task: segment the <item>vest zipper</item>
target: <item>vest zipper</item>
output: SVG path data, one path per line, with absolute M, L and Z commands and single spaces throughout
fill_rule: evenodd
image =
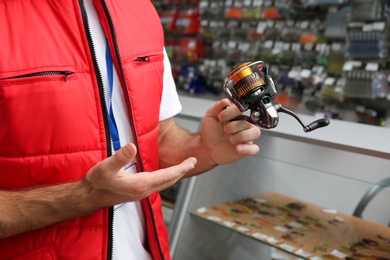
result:
M 101 103 L 102 110 L 105 129 L 105 134 L 107 142 L 106 141 L 107 157 L 111 156 L 113 153 L 111 146 L 111 142 L 112 142 L 110 133 L 109 120 L 108 122 L 109 115 L 107 109 L 107 102 L 105 98 L 102 75 L 98 65 L 94 43 L 92 39 L 92 34 L 90 29 L 87 15 L 86 6 L 84 0 L 78 0 L 80 8 L 82 15 L 83 22 L 86 33 L 87 38 L 93 60 L 94 69 L 95 69 Z M 107 259 L 112 259 L 113 243 L 113 207 L 109 207 L 108 212 L 109 223 L 108 228 L 108 238 Z
M 101 100 L 101 104 L 102 108 L 104 123 L 106 131 L 105 132 L 107 143 L 106 147 L 107 149 L 107 156 L 111 156 L 113 153 L 111 146 L 111 139 L 108 119 L 107 102 L 105 98 L 103 83 L 103 79 L 98 63 L 96 55 L 96 50 L 92 38 L 92 34 L 89 25 L 86 8 L 84 0 L 78 0 L 82 14 L 82 16 L 88 42 L 93 60 L 94 69 L 95 69 L 99 92 Z
M 127 82 L 124 73 L 123 65 L 120 54 L 116 34 L 116 32 L 112 17 L 109 10 L 105 0 L 100 0 L 107 18 L 110 29 L 111 34 L 111 38 L 114 45 L 116 60 L 119 65 L 119 73 L 124 86 L 123 86 L 126 92 L 126 99 L 130 113 L 130 117 L 129 115 L 130 120 L 131 128 L 133 132 L 134 141 L 137 148 L 139 145 L 138 136 L 135 128 L 134 123 L 132 108 L 127 87 Z M 161 258 L 163 260 L 165 259 L 162 248 L 159 241 L 158 237 L 158 233 L 155 224 L 153 224 L 153 230 L 155 238 L 156 239 Z M 137 160 L 140 167 L 139 171 L 144 171 L 144 167 L 141 153 L 137 152 Z M 148 205 L 149 211 L 152 218 L 153 223 L 155 223 L 155 219 L 154 215 L 149 198 L 146 198 Z M 149 62 L 150 57 L 146 56 L 144 57 L 140 57 L 142 62 Z M 112 244 L 111 247 L 111 251 L 108 259 L 112 259 Z M 112 229 L 111 231 L 111 238 L 112 236 Z M 113 218 L 113 212 L 112 215 Z

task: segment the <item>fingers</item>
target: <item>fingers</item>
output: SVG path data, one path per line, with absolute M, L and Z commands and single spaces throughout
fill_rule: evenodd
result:
M 112 155 L 112 156 L 101 162 L 101 167 L 103 167 L 103 169 L 108 171 L 117 172 L 122 169 L 122 168 L 133 160 L 137 152 L 137 150 L 134 144 L 130 143 L 124 146 Z
M 242 112 L 234 105 L 232 105 L 227 108 L 222 110 L 218 115 L 218 120 L 224 123 L 224 133 L 228 135 L 230 143 L 236 145 L 235 147 L 237 152 L 242 155 L 253 155 L 257 154 L 260 150 L 259 146 L 252 143 L 260 137 L 261 133 L 260 129 L 252 124 L 244 120 L 230 121 L 242 114 Z
M 128 144 L 120 149 L 112 156 L 104 160 L 91 168 L 84 180 L 85 186 L 89 194 L 93 194 L 93 197 L 99 198 L 99 207 L 104 207 L 119 204 L 124 202 L 137 201 L 146 197 L 152 193 L 160 191 L 174 184 L 188 172 L 194 168 L 197 160 L 192 157 L 185 160 L 179 164 L 168 168 L 150 172 L 141 172 L 133 174 L 124 171 L 123 166 L 129 163 L 136 154 L 136 147 L 132 144 Z
M 197 159 L 193 157 L 192 157 L 183 161 L 181 164 L 170 167 L 153 172 L 154 173 L 152 174 L 157 176 L 153 176 L 154 180 L 154 184 L 157 191 L 164 189 L 172 185 L 182 178 L 186 173 L 195 168 L 196 162 L 197 164 Z
M 207 116 L 213 117 L 217 118 L 221 112 L 222 111 L 227 107 L 231 104 L 230 103 L 228 99 L 222 99 L 213 106 L 208 109 L 206 117 Z
M 230 105 L 229 100 L 227 99 L 222 99 L 217 105 L 221 102 L 220 106 L 218 106 L 219 109 L 221 105 L 225 105 L 219 110 L 218 116 L 218 120 L 221 122 L 227 123 L 234 119 L 243 113 L 233 104 Z
M 240 144 L 236 146 L 236 151 L 240 154 L 249 156 L 257 154 L 260 150 L 260 149 L 258 145 L 249 143 L 250 144 Z
M 188 172 L 194 168 L 197 162 L 196 158 L 192 157 L 185 160 L 181 163 L 177 165 L 168 168 L 162 169 L 152 172 L 141 172 L 134 175 L 137 179 L 135 182 L 139 184 L 137 190 L 133 191 L 136 194 L 141 197 L 145 197 L 154 192 L 160 191 L 171 186 L 184 176 Z
M 224 131 L 225 133 L 230 135 L 233 134 L 253 128 L 257 128 L 252 124 L 244 120 L 238 120 L 236 121 L 232 121 L 228 123 L 226 123 L 224 127 Z
M 251 125 L 246 130 L 245 128 L 241 126 L 237 126 L 236 128 L 232 127 L 231 128 L 231 133 L 229 136 L 229 142 L 236 145 L 236 150 L 239 154 L 244 155 L 253 155 L 257 154 L 260 150 L 259 146 L 255 144 L 253 144 L 254 140 L 256 140 L 260 137 L 261 133 L 260 129 L 254 126 L 247 122 L 244 122 Z M 234 122 L 239 124 L 244 125 L 244 123 L 241 119 L 240 121 Z M 227 127 L 228 129 L 228 125 L 226 125 L 225 128 Z
M 260 129 L 252 124 L 244 120 L 239 120 L 233 121 L 226 122 L 224 126 L 224 130 L 225 134 L 229 135 L 229 139 L 232 144 L 236 144 L 252 142 L 260 137 L 261 133 Z M 223 121 L 227 118 L 235 117 L 239 115 L 240 113 L 237 108 L 232 106 L 219 114 Z
M 251 143 L 260 137 L 261 133 L 260 129 L 259 129 L 255 127 L 251 127 L 251 128 L 245 130 L 239 131 L 233 134 L 230 134 L 229 137 L 229 141 L 233 144 L 247 143 Z

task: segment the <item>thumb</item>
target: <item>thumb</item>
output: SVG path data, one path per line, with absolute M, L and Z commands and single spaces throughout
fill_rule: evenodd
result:
M 122 169 L 122 168 L 133 160 L 137 152 L 137 150 L 134 144 L 132 143 L 128 143 L 113 154 L 113 155 L 104 161 L 108 164 L 106 166 L 111 170 L 116 171 L 116 172 Z
M 219 113 L 225 108 L 230 105 L 230 101 L 226 98 L 221 100 L 207 110 L 206 116 L 214 117 L 218 117 Z

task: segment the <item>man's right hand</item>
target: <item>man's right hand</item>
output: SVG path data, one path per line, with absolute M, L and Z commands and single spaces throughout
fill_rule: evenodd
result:
M 177 165 L 165 169 L 161 169 L 153 172 L 142 172 L 131 174 L 124 171 L 123 167 L 130 163 L 136 155 L 137 151 L 134 144 L 129 143 L 117 151 L 115 154 L 99 163 L 89 170 L 83 182 L 92 194 L 96 195 L 95 197 L 101 201 L 101 207 L 111 206 L 120 203 L 139 200 L 146 197 L 152 193 L 160 191 L 174 184 L 186 173 L 194 168 L 197 161 L 195 158 L 189 158 Z

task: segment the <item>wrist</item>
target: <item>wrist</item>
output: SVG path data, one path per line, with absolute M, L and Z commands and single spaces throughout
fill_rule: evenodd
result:
M 81 199 L 80 211 L 89 214 L 95 211 L 105 207 L 111 206 L 110 202 L 109 201 L 109 196 L 102 195 L 104 194 L 104 190 L 96 186 L 92 180 L 91 180 L 87 177 L 83 179 L 78 183 Z
M 202 138 L 201 134 L 198 134 L 194 141 L 196 143 L 195 148 L 196 146 L 194 157 L 196 157 L 198 161 L 198 162 L 193 170 L 192 170 L 186 174 L 186 177 L 189 177 L 194 176 L 207 171 L 219 165 L 213 160 L 212 151 L 211 147 L 208 146 L 202 139 Z

